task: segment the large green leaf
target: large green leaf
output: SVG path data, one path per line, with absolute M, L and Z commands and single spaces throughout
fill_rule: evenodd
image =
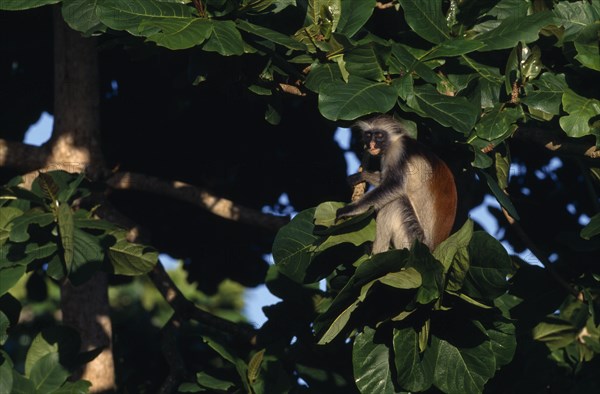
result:
M 459 39 L 452 39 L 445 41 L 434 47 L 423 57 L 419 60 L 425 61 L 437 58 L 454 57 L 454 56 L 463 55 L 477 50 L 483 47 L 485 44 L 478 40 L 461 38 Z
M 126 231 L 116 231 L 109 234 L 116 238 L 116 243 L 109 247 L 107 254 L 110 259 L 115 274 L 132 276 L 145 274 L 152 270 L 158 262 L 158 252 L 153 248 L 144 245 L 133 243 L 126 240 Z
M 490 341 L 485 341 L 478 345 L 473 347 L 461 348 L 455 346 L 445 340 L 433 336 L 430 345 L 425 352 L 424 360 L 427 364 L 435 365 L 434 380 L 434 385 L 444 392 L 450 394 L 464 394 L 479 393 L 483 392 L 483 387 L 487 380 L 494 375 L 496 368 L 495 359 Z
M 559 1 L 554 5 L 553 12 L 564 29 L 564 33 L 562 36 L 562 41 L 576 41 L 580 38 L 582 31 L 597 22 L 600 18 L 600 16 L 593 6 L 593 5 L 586 1 L 574 1 L 576 2 Z
M 310 73 L 308 75 L 305 81 L 305 86 L 314 92 L 318 93 L 322 84 L 329 82 L 339 82 L 343 81 L 342 74 L 338 65 L 331 63 L 317 63 L 311 67 Z
M 439 298 L 441 294 L 444 266 L 432 256 L 429 250 L 424 244 L 416 243 L 411 250 L 406 267 L 415 269 L 421 274 L 422 280 L 422 285 L 417 289 L 416 301 L 421 304 L 427 304 Z
M 15 285 L 25 273 L 26 269 L 26 265 L 16 265 L 12 266 L 0 268 L 0 278 L 1 276 L 0 285 L 0 296 L 3 295 Z M 4 257 L 2 252 L 0 252 L 0 257 Z
M 341 2 L 341 12 L 338 25 L 337 26 L 337 31 L 351 38 L 367 21 L 371 16 L 375 7 L 376 0 L 345 0 Z
M 351 75 L 375 81 L 381 81 L 385 80 L 384 72 L 379 63 L 378 58 L 377 48 L 371 45 L 367 45 L 363 46 L 357 47 L 349 51 L 344 56 L 344 60 L 346 63 L 346 69 Z
M 536 326 L 532 332 L 533 339 L 546 343 L 551 349 L 555 349 L 564 347 L 577 340 L 579 330 L 570 322 L 554 317 L 550 317 Z
M 392 51 L 389 59 L 390 73 L 403 75 L 404 74 L 408 74 L 415 73 L 424 80 L 431 83 L 438 83 L 441 79 L 430 67 L 423 62 L 417 59 L 411 50 L 415 49 L 398 43 L 392 45 Z
M 13 382 L 11 394 L 29 394 L 36 393 L 36 390 L 31 380 L 27 379 L 13 369 Z
M 302 283 L 305 275 L 306 270 L 312 258 L 312 253 L 314 249 L 314 242 L 319 238 L 313 234 L 313 219 L 316 208 L 312 208 L 301 212 L 292 219 L 292 221 L 280 229 L 277 234 L 274 241 L 272 251 L 274 260 L 281 272 L 298 283 Z
M 580 235 L 581 237 L 585 239 L 589 239 L 599 234 L 600 234 L 600 212 L 592 217 L 589 223 L 581 230 Z
M 80 345 L 79 334 L 72 328 L 64 326 L 55 326 L 45 329 L 36 335 L 31 344 L 27 352 L 25 363 L 25 375 L 30 377 L 36 364 L 44 357 L 50 354 L 55 354 L 59 353 L 62 357 L 72 360 L 79 351 Z
M 288 36 L 278 32 L 259 25 L 253 24 L 244 20 L 237 19 L 236 22 L 239 29 L 255 35 L 262 38 L 269 40 L 269 41 L 283 46 L 290 49 L 301 50 L 306 50 L 306 45 Z
M 13 11 L 24 10 L 38 7 L 46 5 L 59 3 L 62 0 L 2 0 L 0 3 L 0 10 L 6 10 Z
M 530 109 L 534 109 L 550 115 L 556 115 L 560 114 L 560 107 L 563 94 L 568 88 L 565 78 L 565 74 L 554 74 L 550 72 L 545 72 L 537 79 L 531 82 L 525 86 L 525 97 L 521 97 L 521 102 L 527 105 Z
M 358 77 L 350 76 L 347 84 L 342 81 L 322 83 L 320 89 L 318 103 L 320 112 L 329 120 L 353 120 L 363 115 L 374 113 L 383 113 L 389 111 L 394 105 L 398 96 L 395 87 L 382 82 L 374 82 Z
M 407 99 L 407 103 L 410 107 L 419 111 L 423 115 L 433 119 L 444 126 L 450 127 L 459 132 L 465 134 L 470 133 L 474 126 L 479 114 L 479 107 L 471 103 L 464 97 L 454 97 L 443 95 L 436 91 L 434 87 L 430 85 L 425 85 L 414 88 L 414 94 Z
M 13 363 L 5 352 L 0 350 L 0 393 L 12 393 L 13 379 Z M 8 320 L 4 314 L 0 310 L 0 330 L 4 330 L 5 330 L 3 318 L 8 322 Z M 4 337 L 5 333 L 0 331 L 0 336 Z M 4 344 L 4 341 L 0 341 L 0 344 Z
M 24 212 L 19 209 L 14 207 L 0 207 L 0 246 L 4 245 L 10 236 L 10 232 L 12 225 L 11 221 L 17 217 L 21 216 Z
M 223 56 L 240 55 L 244 53 L 244 43 L 240 33 L 233 21 L 228 21 L 212 20 L 213 30 L 211 36 L 206 42 L 203 47 L 204 50 L 209 51 L 216 52 Z
M 513 17 L 504 19 L 499 26 L 492 30 L 484 33 L 477 36 L 476 39 L 484 43 L 485 47 L 480 49 L 480 51 L 488 51 L 515 47 L 519 41 L 528 43 L 537 40 L 540 29 L 548 25 L 555 23 L 555 18 L 552 12 L 548 11 L 543 11 L 522 17 Z
M 513 358 L 517 345 L 515 331 L 515 325 L 503 316 L 492 322 L 490 327 L 486 329 L 486 332 L 491 341 L 492 350 L 493 350 L 496 361 L 496 368 L 499 368 L 509 363 Z
M 473 233 L 469 248 L 470 266 L 463 284 L 463 291 L 468 295 L 478 300 L 487 301 L 491 301 L 504 293 L 508 287 L 507 277 L 512 271 L 512 263 L 510 258 L 503 246 L 495 239 L 490 235 L 482 231 L 477 231 Z
M 490 111 L 486 112 L 475 126 L 476 135 L 479 137 L 488 141 L 499 140 L 509 137 L 517 128 L 516 122 L 524 116 L 523 112 L 520 107 L 512 108 L 501 105 L 498 105 Z
M 74 252 L 74 222 L 72 210 L 67 203 L 61 203 L 59 206 L 57 218 L 60 238 L 63 249 L 65 263 L 67 272 L 71 272 L 71 266 L 73 262 Z
M 47 226 L 54 222 L 54 215 L 51 213 L 42 211 L 37 209 L 33 209 L 16 218 L 13 219 L 9 239 L 14 242 L 26 242 L 30 237 L 28 230 L 30 225 L 35 224 L 41 227 Z
M 437 44 L 450 39 L 450 32 L 445 18 L 442 12 L 442 0 L 400 0 L 400 4 L 403 10 L 406 21 L 413 31 L 423 38 L 433 43 Z
M 415 392 L 423 391 L 429 388 L 433 382 L 433 370 L 430 364 L 426 364 L 422 362 L 422 357 L 419 346 L 419 337 L 414 328 L 410 327 L 399 329 L 394 329 L 393 337 L 394 359 L 398 383 L 403 389 Z
M 31 370 L 29 376 L 35 387 L 38 393 L 50 393 L 59 388 L 65 381 L 70 374 L 59 362 L 59 356 L 58 352 L 52 352 L 45 355 L 35 362 Z
M 392 378 L 392 370 L 390 367 L 390 352 L 388 347 L 384 344 L 375 341 L 375 330 L 365 326 L 364 331 L 356 335 L 353 346 L 352 355 L 352 361 L 354 373 L 354 377 L 357 387 L 362 394 L 391 394 L 396 392 Z
M 52 392 L 52 394 L 88 394 L 89 390 L 92 385 L 90 382 L 83 380 L 78 380 L 80 381 L 72 382 L 68 381 L 63 384 L 60 388 Z
M 88 35 L 99 31 L 103 32 L 106 30 L 106 26 L 101 22 L 96 13 L 99 2 L 99 0 L 64 0 L 61 9 L 63 18 L 68 25 L 73 29 Z
M 69 274 L 70 281 L 77 286 L 87 281 L 100 267 L 104 259 L 104 249 L 101 243 L 101 239 L 78 228 L 75 228 L 73 234 L 73 260 Z
M 441 262 L 444 267 L 444 272 L 448 272 L 451 268 L 456 260 L 456 255 L 461 250 L 467 248 L 473 233 L 474 222 L 469 218 L 463 225 L 460 230 L 454 233 L 449 237 L 437 246 L 432 255 L 439 261 Z
M 161 2 L 153 0 L 106 0 L 98 4 L 97 13 L 98 17 L 102 23 L 115 30 L 127 30 L 131 35 L 144 36 L 158 32 L 158 28 L 153 28 L 148 24 L 145 29 L 141 27 L 142 22 L 149 23 L 152 21 L 163 22 L 168 21 L 187 20 L 192 18 L 192 8 L 182 4 Z
M 147 35 L 148 40 L 155 42 L 157 45 L 169 48 L 174 50 L 185 49 L 201 44 L 206 41 L 213 31 L 213 23 L 209 20 L 198 18 L 181 18 L 183 19 L 145 20 L 141 22 L 140 27 L 142 31 L 158 31 Z
M 570 115 L 561 117 L 559 121 L 561 128 L 571 137 L 582 137 L 591 133 L 591 128 L 589 122 L 591 118 L 600 115 L 600 100 L 582 97 L 569 89 L 563 94 L 562 102 L 564 110 Z

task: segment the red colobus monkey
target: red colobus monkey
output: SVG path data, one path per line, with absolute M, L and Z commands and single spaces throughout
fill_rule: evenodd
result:
M 365 181 L 376 187 L 359 199 L 337 210 L 335 220 L 364 213 L 372 206 L 376 211 L 376 234 L 372 250 L 373 254 L 384 252 L 391 246 L 398 249 L 411 247 L 415 239 L 425 244 L 432 250 L 449 236 L 455 219 L 457 204 L 457 194 L 453 175 L 445 163 L 426 147 L 404 133 L 400 123 L 388 116 L 379 116 L 369 120 L 359 121 L 352 127 L 361 131 L 367 152 L 374 156 L 381 156 L 381 172 L 362 172 L 349 176 L 348 181 L 353 185 Z

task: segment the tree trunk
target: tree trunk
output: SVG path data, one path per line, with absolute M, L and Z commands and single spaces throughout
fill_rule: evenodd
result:
M 45 148 L 49 150 L 47 170 L 60 169 L 70 172 L 85 172 L 94 179 L 105 169 L 99 139 L 99 93 L 98 66 L 95 39 L 81 37 L 80 33 L 71 30 L 64 22 L 58 6 L 54 10 L 54 53 L 55 59 L 54 82 L 54 125 L 52 137 Z M 105 349 L 80 371 L 80 377 L 92 383 L 91 393 L 110 392 L 115 390 L 114 362 L 112 352 L 112 327 L 109 313 L 107 275 L 99 271 L 95 276 L 81 286 L 74 286 L 67 281 L 61 286 L 61 306 L 64 323 L 77 329 L 81 335 L 83 352 L 98 348 Z

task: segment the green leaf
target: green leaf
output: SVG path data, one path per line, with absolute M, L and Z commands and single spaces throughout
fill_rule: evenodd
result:
M 469 245 L 470 266 L 463 284 L 463 292 L 469 296 L 481 301 L 491 301 L 505 293 L 508 287 L 507 277 L 512 271 L 512 263 L 508 254 L 502 245 L 494 238 L 490 235 L 482 231 L 475 231 Z
M 13 383 L 13 366 L 12 362 L 8 356 L 4 351 L 0 351 L 0 393 L 12 393 Z M 4 322 L 3 321 L 2 318 L 6 316 L 0 311 L 0 325 Z M 0 326 L 0 336 L 5 336 L 2 332 L 2 327 Z M 0 341 L 0 345 L 4 343 L 4 341 Z
M 406 21 L 413 31 L 424 39 L 436 44 L 450 39 L 450 33 L 444 16 L 442 12 L 442 0 L 400 0 L 400 4 L 404 13 Z
M 469 134 L 474 126 L 479 114 L 479 108 L 471 103 L 464 97 L 453 97 L 443 95 L 436 91 L 434 87 L 430 85 L 425 85 L 414 88 L 414 96 L 407 99 L 407 104 L 411 107 L 420 111 L 423 115 L 436 121 L 443 126 L 450 127 L 463 134 Z
M 78 380 L 80 381 L 72 382 L 68 381 L 63 384 L 60 388 L 52 392 L 52 394 L 88 394 L 89 390 L 93 385 L 89 382 L 84 380 Z
M 379 63 L 377 48 L 371 45 L 364 45 L 362 46 L 356 47 L 346 52 L 344 56 L 347 71 L 352 75 L 374 81 L 384 81 L 385 79 L 384 73 Z
M 62 7 L 62 16 L 66 23 L 73 29 L 81 32 L 87 35 L 98 32 L 106 32 L 106 26 L 101 22 L 96 13 L 98 1 L 80 0 L 64 0 Z
M 421 274 L 422 280 L 422 284 L 418 289 L 416 297 L 416 301 L 421 304 L 427 304 L 439 298 L 441 294 L 442 288 L 443 271 L 444 269 L 443 265 L 432 256 L 429 250 L 424 244 L 416 243 L 410 251 L 409 258 L 406 267 L 415 269 Z
M 72 210 L 67 203 L 61 203 L 58 208 L 58 223 L 59 233 L 64 254 L 64 261 L 66 266 L 67 272 L 71 272 L 71 266 L 73 262 L 74 252 L 74 222 Z
M 515 208 L 510 199 L 499 186 L 495 179 L 487 173 L 483 171 L 479 171 L 478 174 L 483 174 L 486 180 L 488 186 L 498 201 L 507 211 L 515 220 L 520 220 L 519 216 Z
M 473 236 L 473 222 L 471 219 L 467 219 L 460 229 L 445 240 L 434 249 L 433 255 L 437 260 L 441 262 L 444 267 L 444 273 L 448 272 L 451 268 L 461 260 L 461 255 L 457 256 L 461 250 L 465 250 L 468 246 L 472 236 Z M 466 269 L 468 269 L 468 260 L 467 265 Z
M 351 304 L 338 315 L 331 323 L 327 329 L 320 338 L 318 342 L 319 345 L 323 345 L 328 343 L 332 341 L 344 328 L 348 322 L 350 318 L 352 313 L 360 305 L 358 300 Z
M 478 40 L 459 38 L 457 39 L 452 39 L 442 42 L 428 51 L 426 55 L 419 60 L 424 61 L 439 58 L 453 57 L 466 54 L 477 50 L 486 45 Z
M 577 54 L 575 57 L 582 65 L 593 70 L 600 71 L 600 56 L 598 56 L 600 46 L 598 42 L 598 34 L 600 31 L 600 25 L 592 26 L 595 34 L 595 39 L 587 40 L 575 41 L 575 47 Z
M 59 356 L 58 352 L 52 352 L 45 355 L 35 362 L 31 370 L 29 376 L 34 385 L 38 393 L 49 393 L 58 388 L 62 385 L 70 374 L 59 362 Z
M 533 330 L 532 333 L 533 339 L 546 343 L 550 349 L 557 349 L 565 347 L 577 340 L 578 331 L 576 327 L 571 323 L 558 318 L 548 318 L 543 322 L 539 323 Z
M 510 158 L 508 154 L 503 155 L 499 152 L 495 152 L 494 156 L 494 160 L 496 173 L 496 178 L 498 182 L 499 187 L 504 190 L 508 187 L 510 166 Z
M 5 313 L 1 310 L 0 311 L 0 345 L 4 345 L 8 337 L 7 331 L 10 326 L 10 322 L 8 318 Z M 0 362 L 2 361 L 0 358 Z M 8 392 L 10 391 L 9 389 Z
M 553 11 L 559 22 L 564 28 L 564 32 L 561 41 L 575 41 L 580 38 L 583 31 L 598 21 L 600 15 L 594 10 L 593 5 L 585 1 L 567 2 L 562 1 L 555 4 L 553 10 Z
M 109 247 L 107 254 L 110 259 L 115 274 L 133 276 L 145 274 L 152 270 L 158 261 L 158 252 L 153 248 L 143 245 L 129 242 L 126 238 L 126 232 L 121 230 L 109 233 L 116 238 L 116 243 Z
M 402 44 L 394 43 L 392 46 L 392 50 L 391 55 L 388 61 L 390 69 L 389 72 L 392 74 L 398 74 L 403 75 L 415 73 L 424 80 L 430 83 L 439 83 L 441 79 L 429 66 L 416 58 L 413 52 L 415 52 L 415 49 Z
M 213 20 L 213 30 L 210 37 L 203 46 L 203 50 L 216 52 L 223 56 L 240 55 L 244 53 L 244 43 L 240 34 L 236 27 L 235 23 L 232 21 Z
M 29 394 L 36 393 L 36 390 L 32 382 L 14 370 L 12 370 L 13 376 L 12 375 L 13 382 L 11 394 Z
M 374 82 L 350 75 L 348 83 L 340 82 L 321 83 L 318 102 L 320 113 L 329 120 L 353 120 L 361 116 L 375 112 L 382 113 L 389 111 L 394 105 L 398 96 L 395 88 L 383 82 Z
M 17 242 L 26 242 L 30 237 L 28 231 L 30 225 L 35 224 L 41 227 L 45 227 L 54 222 L 54 215 L 51 213 L 42 211 L 37 209 L 33 209 L 16 218 L 12 222 L 12 226 L 9 237 L 10 241 Z
M 273 258 L 280 271 L 291 279 L 299 283 L 303 282 L 306 270 L 310 263 L 313 257 L 312 253 L 315 247 L 314 242 L 319 238 L 313 234 L 313 219 L 315 212 L 315 207 L 301 212 L 293 218 L 290 222 L 279 230 L 275 238 L 272 249 Z
M 394 386 L 392 378 L 392 371 L 389 364 L 390 358 L 390 353 L 388 348 L 385 344 L 379 343 L 375 343 L 375 335 L 376 331 L 366 326 L 363 332 L 356 335 L 352 350 L 352 361 L 356 386 L 362 394 L 369 394 L 373 393 L 382 394 L 391 394 L 396 392 Z
M 151 26 L 151 20 L 160 23 L 164 23 L 168 21 L 188 20 L 192 18 L 192 8 L 183 4 L 168 2 L 163 2 L 152 0 L 106 0 L 99 3 L 97 9 L 97 15 L 102 23 L 115 30 L 127 30 L 131 35 L 142 36 L 146 36 L 157 32 L 157 28 Z M 146 25 L 142 26 L 143 21 Z
M 396 288 L 403 289 L 412 289 L 419 288 L 422 284 L 422 276 L 414 267 L 409 267 L 398 272 L 392 272 L 388 273 L 379 279 L 377 280 L 385 285 Z
M 82 284 L 86 281 L 98 270 L 99 270 L 104 259 L 104 249 L 101 243 L 101 239 L 75 227 L 73 234 L 73 262 L 69 274 L 69 278 L 74 285 L 78 285 Z
M 485 44 L 485 47 L 480 49 L 480 51 L 488 51 L 515 47 L 519 41 L 529 43 L 537 40 L 539 31 L 544 27 L 556 23 L 555 18 L 552 12 L 548 11 L 543 11 L 526 16 L 519 16 L 507 18 L 502 21 L 499 26 L 494 29 L 474 37 Z
M 174 50 L 186 49 L 203 43 L 209 38 L 213 31 L 214 25 L 211 21 L 205 19 L 189 17 L 191 18 L 171 19 L 145 20 L 140 23 L 140 30 L 144 31 L 153 32 L 146 35 L 148 40 L 154 42 L 158 45 Z
M 17 265 L 8 267 L 0 268 L 0 277 L 2 278 L 0 281 L 0 296 L 8 292 L 19 280 L 25 273 L 26 269 L 26 265 Z M 1 251 L 0 253 L 0 257 L 3 257 Z
M 339 68 L 338 64 L 326 63 L 317 63 L 311 67 L 310 73 L 308 75 L 305 81 L 305 87 L 317 93 L 321 90 L 321 85 L 328 82 L 339 82 L 343 81 L 342 75 Z
M 44 357 L 50 354 L 59 354 L 66 359 L 72 359 L 79 353 L 80 343 L 79 335 L 75 329 L 65 326 L 54 326 L 45 329 L 36 335 L 31 344 L 27 352 L 25 363 L 25 374 L 28 378 L 33 374 L 33 370 L 36 364 Z
M 583 238 L 587 240 L 599 234 L 600 234 L 600 213 L 593 216 L 588 224 L 581 230 L 580 235 Z
M 8 0 L 8 1 L 4 0 L 0 2 L 0 10 L 16 11 L 29 9 L 51 4 L 55 4 L 60 2 L 62 0 Z
M 400 329 L 394 329 L 393 337 L 394 359 L 398 383 L 403 389 L 413 392 L 419 392 L 427 389 L 433 384 L 433 371 L 430 366 L 422 362 L 422 357 L 419 348 L 419 340 L 418 333 L 411 327 L 407 327 Z
M 484 384 L 494 375 L 496 368 L 494 355 L 490 341 L 485 341 L 475 347 L 461 348 L 457 347 L 446 341 L 433 335 L 430 345 L 425 352 L 425 361 L 426 363 L 435 365 L 434 380 L 434 385 L 444 392 L 450 394 L 479 393 L 483 392 Z
M 300 50 L 306 50 L 306 45 L 288 36 L 273 30 L 254 24 L 248 22 L 244 20 L 238 19 L 236 22 L 238 29 L 242 30 L 268 40 L 269 41 L 283 46 L 289 49 Z
M 591 118 L 600 115 L 600 101 L 595 99 L 590 99 L 580 96 L 568 88 L 563 95 L 562 102 L 564 110 L 570 115 L 561 117 L 559 121 L 561 127 L 569 137 L 582 137 L 591 133 L 591 128 L 589 122 Z
M 226 391 L 231 388 L 235 386 L 234 383 L 220 379 L 211 376 L 205 372 L 198 372 L 196 375 L 197 382 L 201 387 L 214 390 L 219 390 Z
M 523 113 L 520 107 L 514 108 L 505 107 L 502 105 L 498 105 L 490 111 L 486 112 L 475 126 L 476 135 L 481 138 L 489 141 L 506 138 L 517 129 L 516 122 L 523 117 Z
M 11 230 L 13 224 L 10 222 L 14 219 L 22 215 L 24 213 L 20 209 L 8 206 L 9 207 L 0 207 L 0 246 L 4 245 L 9 238 Z
M 515 325 L 505 318 L 500 318 L 491 322 L 491 327 L 487 328 L 486 332 L 491 341 L 492 348 L 496 361 L 496 368 L 499 368 L 509 363 L 513 358 L 517 346 L 517 342 L 515 332 Z
M 369 20 L 375 8 L 376 1 L 372 0 L 345 0 L 341 2 L 341 13 L 337 27 L 337 31 L 349 37 L 351 37 L 358 32 L 363 25 Z
M 550 115 L 559 115 L 562 96 L 568 88 L 565 78 L 565 74 L 554 74 L 550 72 L 545 72 L 537 79 L 525 85 L 525 97 L 521 97 L 521 102 L 527 105 L 530 110 L 534 109 Z

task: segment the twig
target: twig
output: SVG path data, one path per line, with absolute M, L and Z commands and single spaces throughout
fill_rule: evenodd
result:
M 578 296 L 578 291 L 573 287 L 563 278 L 558 274 L 550 262 L 544 257 L 545 255 L 534 243 L 516 220 L 508 213 L 504 207 L 502 207 L 502 211 L 505 217 L 517 235 L 525 245 L 542 264 L 549 273 L 556 281 L 558 283 L 571 294 L 576 297 Z
M 157 289 L 170 306 L 174 309 L 176 315 L 185 320 L 193 319 L 213 330 L 230 334 L 242 342 L 252 346 L 256 345 L 256 331 L 251 327 L 235 323 L 219 317 L 198 308 L 182 294 L 166 272 L 162 264 L 158 263 L 148 275 Z

